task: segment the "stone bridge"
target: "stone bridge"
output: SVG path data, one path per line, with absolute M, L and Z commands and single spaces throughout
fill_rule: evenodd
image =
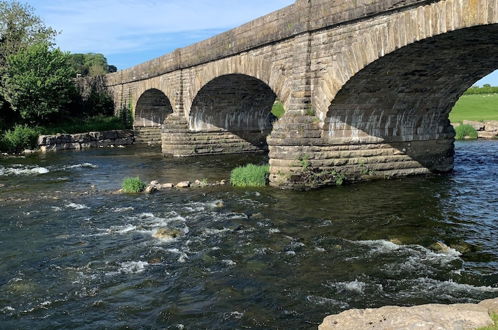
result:
M 275 186 L 318 185 L 339 174 L 353 180 L 372 177 L 393 177 L 453 170 L 454 132 L 447 115 L 463 92 L 481 78 L 498 68 L 498 0 L 297 0 L 294 4 L 212 38 L 125 70 L 106 76 L 106 85 L 113 93 L 117 110 L 130 109 L 134 112 L 136 130 L 146 131 L 145 138 L 162 144 L 163 153 L 178 156 L 249 152 L 269 150 L 271 169 L 271 183 Z M 284 104 L 286 112 L 278 121 L 270 112 L 276 99 Z

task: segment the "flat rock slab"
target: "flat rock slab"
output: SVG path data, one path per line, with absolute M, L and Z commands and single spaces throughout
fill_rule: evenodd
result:
M 389 306 L 376 309 L 365 309 L 361 310 L 355 309 L 346 311 L 336 315 L 328 316 L 319 327 L 319 330 L 330 330 L 334 329 L 347 330 L 358 330 L 365 329 L 388 330 L 408 329 L 427 330 L 455 330 L 476 329 L 494 324 L 488 313 L 498 306 L 498 299 L 494 300 L 490 300 L 481 305 L 471 304 L 440 305 L 436 304 L 418 306 L 414 307 L 401 307 Z

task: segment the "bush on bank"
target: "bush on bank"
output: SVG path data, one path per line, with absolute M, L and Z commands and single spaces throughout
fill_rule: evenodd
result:
M 231 184 L 236 187 L 263 187 L 268 184 L 269 170 L 269 165 L 265 165 L 259 166 L 251 164 L 242 167 L 238 167 L 232 170 L 230 180 Z
M 129 177 L 124 179 L 122 185 L 122 189 L 124 193 L 140 193 L 144 191 L 146 187 L 145 183 L 141 181 L 139 177 L 135 177 L 133 178 Z
M 0 136 L 0 151 L 15 153 L 13 152 L 19 152 L 25 149 L 31 149 L 35 148 L 37 144 L 37 140 L 40 133 L 39 128 L 31 128 L 27 126 L 18 125 L 13 128 L 5 132 L 3 136 Z
M 456 127 L 455 128 L 456 135 L 455 138 L 457 140 L 472 139 L 476 139 L 478 138 L 478 134 L 476 130 L 471 125 L 463 124 Z

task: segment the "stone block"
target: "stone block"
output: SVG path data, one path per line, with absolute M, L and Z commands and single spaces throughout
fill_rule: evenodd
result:
M 482 122 L 474 121 L 464 120 L 463 123 L 465 125 L 469 125 L 473 127 L 477 131 L 484 131 L 485 127 L 485 124 Z

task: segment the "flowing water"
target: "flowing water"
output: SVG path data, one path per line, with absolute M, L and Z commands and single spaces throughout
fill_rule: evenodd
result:
M 498 142 L 479 142 L 457 143 L 456 171 L 450 175 L 382 181 L 304 192 L 281 191 L 274 189 L 237 189 L 226 187 L 166 191 L 151 195 L 113 195 L 124 177 L 140 175 L 141 179 L 174 182 L 207 178 L 211 181 L 226 178 L 231 168 L 244 163 L 265 161 L 262 157 L 252 155 L 185 159 L 162 158 L 158 150 L 138 148 L 69 152 L 0 160 L 0 329 L 111 328 L 221 329 L 244 328 L 315 328 L 326 315 L 352 308 L 377 307 L 390 304 L 403 305 L 468 302 L 498 297 Z M 176 230 L 180 235 L 176 239 L 160 240 L 153 237 L 156 231 L 164 228 Z M 439 252 L 429 248 L 437 241 L 452 247 Z

